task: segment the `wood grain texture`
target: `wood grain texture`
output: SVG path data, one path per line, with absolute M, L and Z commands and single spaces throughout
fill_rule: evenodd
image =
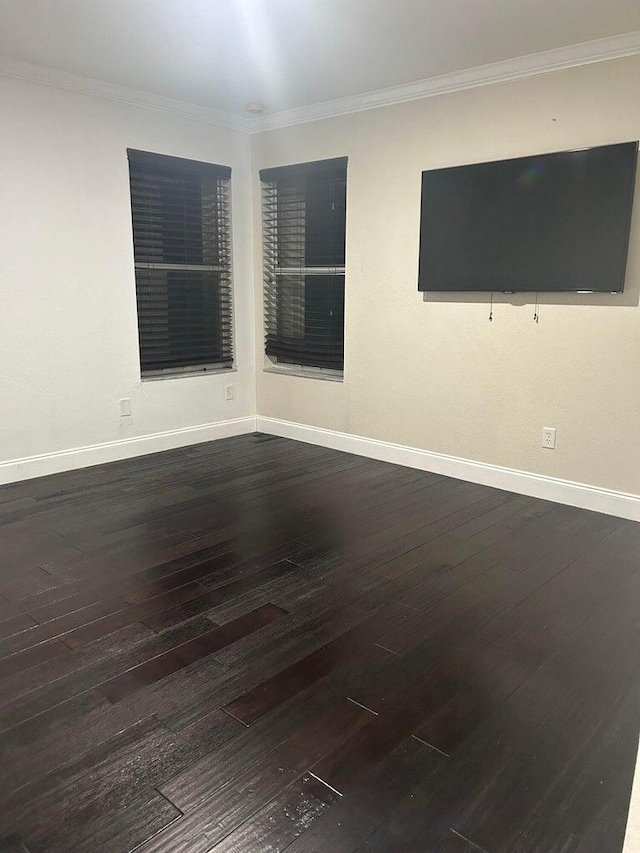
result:
M 640 725 L 640 524 L 270 436 L 245 436 L 0 487 L 0 848 L 33 853 L 326 853 L 621 853 Z
M 15 834 L 10 835 L 0 840 L 0 853 L 31 853 L 20 837 Z
M 252 632 L 283 617 L 286 612 L 272 604 L 267 604 L 262 607 L 219 627 L 210 630 L 128 670 L 124 673 L 100 685 L 99 690 L 113 703 L 118 702 L 130 694 L 165 678 L 169 675 L 208 656 Z

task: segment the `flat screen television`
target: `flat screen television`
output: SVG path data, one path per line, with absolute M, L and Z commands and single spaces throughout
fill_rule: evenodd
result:
M 586 292 L 623 292 L 638 151 L 638 141 L 593 148 L 431 170 L 422 173 L 419 279 L 419 291 Z

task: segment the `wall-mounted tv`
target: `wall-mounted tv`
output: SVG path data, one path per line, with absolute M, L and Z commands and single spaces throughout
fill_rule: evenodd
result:
M 623 292 L 638 151 L 638 141 L 592 148 L 433 170 L 422 172 L 419 291 L 576 292 Z

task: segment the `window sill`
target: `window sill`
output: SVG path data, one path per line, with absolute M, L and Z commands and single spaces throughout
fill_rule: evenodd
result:
M 263 368 L 263 372 L 292 376 L 300 378 L 304 378 L 336 382 L 344 382 L 344 372 L 335 370 L 327 370 L 319 368 L 307 368 L 300 366 L 293 366 L 273 365 L 268 367 Z
M 237 367 L 225 368 L 212 368 L 204 370 L 186 370 L 162 373 L 150 373 L 141 375 L 141 382 L 152 382 L 156 381 L 204 377 L 222 374 L 237 373 Z

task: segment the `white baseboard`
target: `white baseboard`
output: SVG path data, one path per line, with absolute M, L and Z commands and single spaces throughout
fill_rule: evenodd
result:
M 640 522 L 640 496 L 498 466 L 373 439 L 272 418 L 251 416 L 240 418 L 23 458 L 0 462 L 0 484 L 4 484 L 120 460 L 190 445 L 258 431 L 439 474 L 513 492 L 634 520 Z
M 241 418 L 135 437 L 35 456 L 0 462 L 0 484 L 4 484 L 120 460 L 204 442 L 250 433 L 256 431 L 256 417 L 250 416 Z
M 498 466 L 349 434 L 271 418 L 257 416 L 257 431 L 301 441 L 443 475 L 525 495 L 633 520 L 640 521 L 640 496 Z

